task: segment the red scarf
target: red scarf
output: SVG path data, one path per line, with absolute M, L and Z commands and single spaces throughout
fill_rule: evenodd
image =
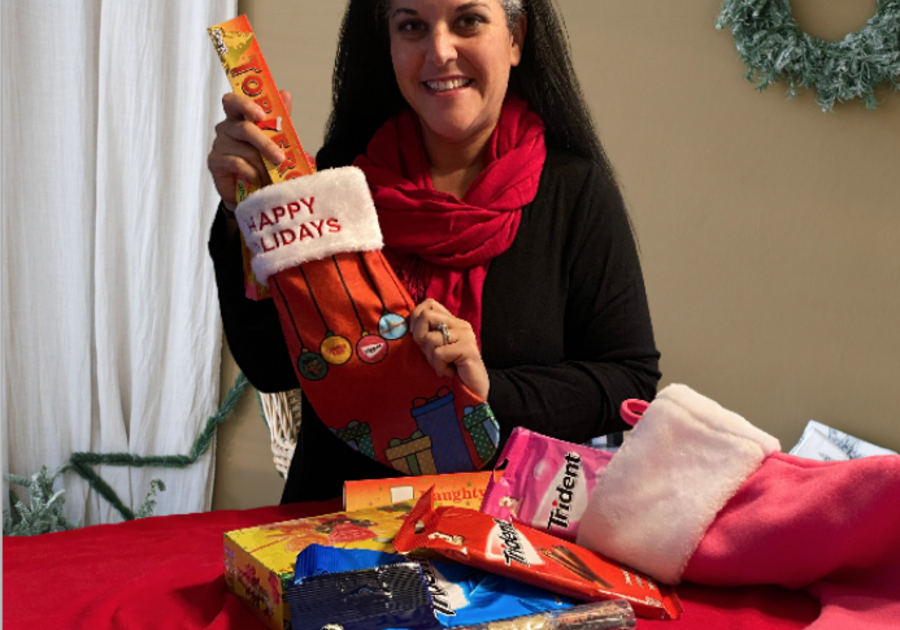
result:
M 471 185 L 462 199 L 434 189 L 417 119 L 410 109 L 389 120 L 374 135 L 365 153 L 353 162 L 364 171 L 373 196 L 385 242 L 384 254 L 417 304 L 429 296 L 472 325 L 480 346 L 482 290 L 490 261 L 511 247 L 521 219 L 521 208 L 535 198 L 546 154 L 543 123 L 522 99 L 509 95 L 505 101 L 498 123 L 487 145 L 484 169 Z

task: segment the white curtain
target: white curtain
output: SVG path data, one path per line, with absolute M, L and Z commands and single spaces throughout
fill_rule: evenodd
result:
M 221 332 L 213 273 L 206 251 L 207 234 L 218 201 L 204 165 L 227 82 L 205 28 L 235 16 L 236 0 L 134 2 L 123 0 L 11 0 L 2 6 L 3 347 L 5 366 L 3 413 L 3 471 L 30 477 L 44 464 L 52 468 L 66 462 L 73 451 L 143 455 L 186 455 L 207 420 L 218 408 Z M 127 506 L 137 509 L 150 489 L 151 478 L 162 478 L 168 489 L 160 494 L 156 514 L 184 513 L 210 509 L 214 448 L 187 469 L 100 467 L 96 470 Z M 71 471 L 63 477 L 67 518 L 89 524 L 121 521 L 121 515 Z

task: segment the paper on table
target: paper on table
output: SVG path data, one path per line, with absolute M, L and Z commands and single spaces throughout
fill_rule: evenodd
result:
M 823 424 L 814 420 L 810 420 L 797 444 L 791 449 L 790 454 L 809 459 L 824 461 L 835 461 L 853 459 L 875 455 L 897 454 L 896 452 L 875 445 Z

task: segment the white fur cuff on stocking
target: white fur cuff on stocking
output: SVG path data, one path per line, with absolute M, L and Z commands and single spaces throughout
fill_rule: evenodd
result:
M 343 167 L 319 172 L 260 189 L 238 205 L 235 213 L 246 243 L 253 252 L 252 268 L 257 280 L 267 286 L 268 277 L 285 269 L 313 260 L 318 260 L 340 253 L 378 250 L 382 248 L 383 242 L 376 212 L 364 174 L 357 167 Z
M 577 543 L 613 558 L 668 584 L 677 584 L 687 564 L 716 515 L 748 476 L 754 472 L 770 454 L 780 450 L 779 442 L 741 417 L 683 385 L 670 385 L 659 393 L 611 461 L 594 490 L 579 529 Z

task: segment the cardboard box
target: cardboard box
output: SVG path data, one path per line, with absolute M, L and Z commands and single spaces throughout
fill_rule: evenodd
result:
M 491 474 L 502 475 L 502 472 L 483 472 L 417 476 L 359 481 L 346 481 L 344 485 L 344 510 L 357 510 L 392 504 L 401 501 L 416 501 L 430 488 L 434 486 L 435 505 L 463 507 L 479 510 Z
M 292 520 L 227 532 L 224 536 L 225 578 L 227 588 L 233 592 L 272 630 L 288 630 L 290 626 L 290 611 L 285 596 L 294 576 L 294 568 L 298 552 L 312 544 L 344 548 L 367 549 L 395 553 L 392 541 L 412 507 L 412 501 L 398 504 Z
M 281 147 L 285 155 L 285 161 L 278 166 L 263 156 L 263 161 L 273 184 L 315 172 L 315 168 L 302 147 L 246 16 L 242 15 L 209 28 L 208 32 L 234 92 L 249 97 L 266 112 L 266 118 L 256 125 Z M 271 297 L 268 289 L 257 282 L 250 266 L 252 252 L 244 245 L 243 250 L 244 260 L 245 290 L 247 297 L 256 300 Z M 237 198 L 240 202 L 256 189 L 248 182 L 242 179 L 237 182 Z

